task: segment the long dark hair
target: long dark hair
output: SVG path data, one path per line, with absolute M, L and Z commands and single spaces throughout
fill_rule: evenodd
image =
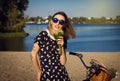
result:
M 53 19 L 55 15 L 59 14 L 63 16 L 64 16 L 65 20 L 65 24 L 63 25 L 63 29 L 62 29 L 64 32 L 64 37 L 67 39 L 71 38 L 69 37 L 75 38 L 76 36 L 76 34 L 73 27 L 72 26 L 72 25 L 67 16 L 65 12 L 61 11 L 56 13 L 52 16 Z

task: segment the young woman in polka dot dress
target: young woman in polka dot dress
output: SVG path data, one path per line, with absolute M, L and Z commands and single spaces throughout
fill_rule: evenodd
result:
M 41 31 L 39 34 L 39 35 L 36 36 L 33 47 L 31 54 L 33 64 L 37 74 L 37 81 L 70 81 L 70 79 L 67 73 L 65 66 L 64 66 L 66 62 L 66 51 L 65 51 L 67 47 L 67 41 L 70 37 L 75 38 L 75 32 L 67 16 L 64 12 L 58 12 L 54 14 L 50 21 L 46 30 L 45 31 Z M 59 39 L 57 40 L 56 41 L 53 35 L 59 30 L 61 30 L 62 29 L 64 33 L 63 36 L 59 36 Z M 59 43 L 62 47 L 62 52 L 60 55 L 59 52 L 58 45 Z M 37 58 L 37 53 L 39 57 L 40 67 L 37 59 Z

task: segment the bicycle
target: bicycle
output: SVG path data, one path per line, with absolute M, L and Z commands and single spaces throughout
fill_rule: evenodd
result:
M 74 55 L 78 57 L 79 57 L 79 58 L 86 69 L 86 79 L 82 81 L 111 81 L 111 80 L 113 77 L 114 76 L 110 73 L 109 73 L 107 69 L 104 65 L 105 64 L 103 64 L 98 61 L 94 59 L 90 59 L 92 60 L 90 62 L 91 66 L 87 66 L 84 61 L 82 57 L 83 57 L 83 55 L 78 53 L 73 52 L 69 52 L 70 55 Z

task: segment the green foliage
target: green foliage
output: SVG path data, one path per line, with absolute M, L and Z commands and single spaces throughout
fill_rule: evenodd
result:
M 111 69 L 108 69 L 108 71 L 111 75 L 112 73 L 113 79 L 116 75 L 117 70 L 113 68 L 109 68 Z
M 63 34 L 63 32 L 64 31 L 60 30 L 55 34 L 54 33 L 54 38 L 57 40 L 59 37 L 60 36 L 64 35 Z
M 115 19 L 104 17 L 97 18 L 93 17 L 88 18 L 86 17 L 77 17 L 69 18 L 70 21 L 74 24 L 120 24 L 120 16 L 116 16 L 116 18 Z M 41 21 L 39 22 L 44 22 L 46 20 L 50 20 L 52 16 L 48 16 L 48 18 L 46 19 L 41 18 L 43 17 L 31 17 L 28 19 L 26 20 L 29 21 L 38 22 L 39 18 Z
M 53 35 L 56 40 L 60 38 L 58 37 L 63 35 L 63 31 L 61 30 L 60 30 L 55 34 Z M 59 51 L 58 51 L 60 55 L 62 52 L 62 47 L 59 43 L 58 45 Z
M 24 24 L 23 23 L 25 22 L 24 17 L 24 12 L 27 8 L 29 2 L 27 1 L 29 0 L 0 0 L 0 15 L 1 13 L 0 18 L 0 32 L 12 32 L 23 31 Z
M 115 20 L 115 23 L 120 24 L 120 16 L 117 16 Z

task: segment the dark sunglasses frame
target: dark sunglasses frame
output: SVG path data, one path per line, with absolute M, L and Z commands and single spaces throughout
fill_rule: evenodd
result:
M 60 20 L 57 18 L 52 18 L 52 20 L 55 24 L 56 23 L 59 21 L 60 26 L 61 25 L 65 24 L 65 20 Z

